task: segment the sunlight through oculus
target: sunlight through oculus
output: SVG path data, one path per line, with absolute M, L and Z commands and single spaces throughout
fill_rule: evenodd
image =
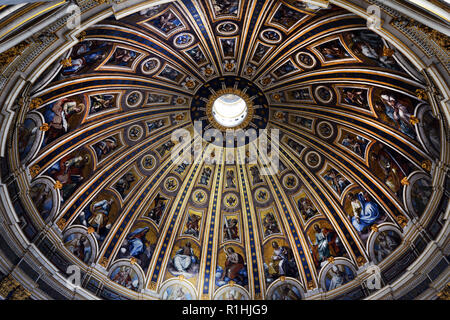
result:
M 248 109 L 246 102 L 240 96 L 233 94 L 223 94 L 216 99 L 213 104 L 212 109 L 212 113 L 215 120 L 222 126 L 230 128 L 235 127 L 239 125 L 245 120 L 247 115 Z

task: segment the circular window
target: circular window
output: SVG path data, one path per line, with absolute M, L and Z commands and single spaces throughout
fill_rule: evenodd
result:
M 231 128 L 239 125 L 245 120 L 247 115 L 248 109 L 246 102 L 240 96 L 233 94 L 223 94 L 216 99 L 213 104 L 212 109 L 212 113 L 215 120 L 221 125 L 225 127 Z

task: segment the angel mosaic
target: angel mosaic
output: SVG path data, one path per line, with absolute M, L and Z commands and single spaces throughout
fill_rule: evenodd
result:
M 137 274 L 136 271 L 129 266 L 120 266 L 113 270 L 111 274 L 110 275 L 110 279 L 114 282 L 128 289 L 135 291 L 137 291 L 139 287 L 139 279 Z
M 414 113 L 411 104 L 410 100 L 403 97 L 403 96 L 392 91 L 386 91 L 379 93 L 379 99 L 375 99 L 375 109 L 386 117 L 383 119 L 396 129 L 400 131 L 408 136 L 412 139 L 416 139 L 416 134 L 414 126 L 411 122 L 412 117 Z
M 128 258 L 126 259 L 134 258 L 136 259 L 136 263 L 141 266 L 145 273 L 148 268 L 149 264 L 155 250 L 156 244 L 151 242 L 149 236 L 148 236 L 151 230 L 149 226 L 141 227 L 134 227 L 134 228 L 126 237 L 119 251 L 118 258 Z
M 112 198 L 99 199 L 92 201 L 91 206 L 87 208 L 79 214 L 78 219 L 81 224 L 87 227 L 92 227 L 94 231 L 94 235 L 99 242 L 103 241 L 106 237 L 111 229 L 114 222 L 117 216 L 117 209 L 115 206 L 114 209 L 115 215 L 111 215 L 112 207 L 114 203 L 114 199 Z
M 332 257 L 342 256 L 345 252 L 341 241 L 336 232 L 332 229 L 330 225 L 326 223 L 315 223 L 311 232 L 308 232 L 309 240 L 312 248 L 313 258 L 315 264 L 318 269 Z
M 84 100 L 78 97 L 73 97 L 71 98 L 64 98 L 50 104 L 45 107 L 41 110 L 46 122 L 49 126 L 49 128 L 46 132 L 44 140 L 44 145 L 47 145 L 65 134 L 78 127 L 84 115 L 84 111 L 86 110 Z
M 66 77 L 86 70 L 98 62 L 103 60 L 107 55 L 107 53 L 110 49 L 110 43 L 101 41 L 88 40 L 82 42 L 74 47 L 68 64 L 63 67 L 61 71 L 61 75 Z
M 178 249 L 175 251 L 175 255 L 170 260 L 168 268 L 169 272 L 175 276 L 182 275 L 187 278 L 191 278 L 197 275 L 199 270 L 199 259 L 194 250 L 190 241 L 186 241 L 185 243 L 180 245 Z
M 217 266 L 216 275 L 216 285 L 222 286 L 232 281 L 237 284 L 245 287 L 248 283 L 248 276 L 246 268 L 246 264 L 243 256 L 232 247 L 224 247 L 225 254 L 226 258 L 223 266 Z
M 341 174 L 335 169 L 333 168 L 329 168 L 323 176 L 323 177 L 328 183 L 331 187 L 338 195 L 342 195 L 343 192 L 347 186 L 351 184 L 350 181 Z
M 272 250 L 269 251 L 265 250 L 265 253 L 269 253 L 271 252 L 270 256 L 264 264 L 264 268 L 266 276 L 266 281 L 270 283 L 282 276 L 289 277 L 294 277 L 294 278 L 298 276 L 298 269 L 292 251 L 288 246 L 284 245 L 279 245 L 278 241 L 271 241 Z
M 95 114 L 103 111 L 112 109 L 116 107 L 116 95 L 110 94 L 101 94 L 97 95 L 93 95 L 89 97 L 90 101 L 89 115 L 94 114 Z
M 62 184 L 61 191 L 63 200 L 68 199 L 83 182 L 89 177 L 92 170 L 92 159 L 88 152 L 84 151 L 76 152 L 65 156 L 48 169 L 47 174 Z

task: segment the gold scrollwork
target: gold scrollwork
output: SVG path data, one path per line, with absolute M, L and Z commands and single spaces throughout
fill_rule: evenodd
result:
M 106 257 L 102 257 L 99 263 L 102 267 L 106 268 L 108 264 L 108 260 L 109 261 Z
M 367 261 L 366 260 L 364 257 L 360 256 L 357 257 L 357 262 L 358 266 L 360 266 L 365 265 L 363 264 Z
M 43 100 L 40 98 L 33 98 L 30 103 L 29 108 L 30 110 L 34 110 L 38 108 L 43 104 Z
M 35 165 L 37 164 L 34 165 L 29 168 L 30 173 L 33 178 L 39 173 L 40 169 L 39 165 Z
M 441 300 L 450 300 L 450 282 L 448 283 L 447 283 L 445 287 L 437 294 L 438 299 Z
M 426 100 L 428 98 L 428 94 L 427 94 L 426 90 L 418 88 L 415 92 L 417 98 L 421 100 Z
M 427 171 L 429 172 L 430 170 L 431 172 L 432 164 L 430 160 L 425 160 L 421 163 L 421 167 Z
M 408 221 L 406 217 L 402 215 L 400 215 L 396 217 L 396 219 L 400 226 L 403 228 L 406 226 Z
M 61 219 L 57 221 L 56 225 L 62 230 L 64 229 L 66 224 L 66 220 L 63 218 L 61 218 Z
M 23 42 L 1 53 L 0 54 L 0 64 L 1 66 L 5 66 L 9 64 L 19 55 L 25 50 L 25 48 L 29 46 L 29 43 L 25 42 Z
M 8 298 L 10 300 L 23 300 L 28 299 L 31 295 L 31 293 L 26 289 L 10 274 L 4 278 L 0 281 L 0 293 L 4 298 Z

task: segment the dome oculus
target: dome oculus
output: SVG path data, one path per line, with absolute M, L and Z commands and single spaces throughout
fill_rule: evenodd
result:
M 237 126 L 241 124 L 245 119 L 247 115 L 248 111 L 247 103 L 239 96 L 235 94 L 223 94 L 213 101 L 212 110 L 212 114 L 215 120 L 221 125 L 228 128 L 232 128 Z

